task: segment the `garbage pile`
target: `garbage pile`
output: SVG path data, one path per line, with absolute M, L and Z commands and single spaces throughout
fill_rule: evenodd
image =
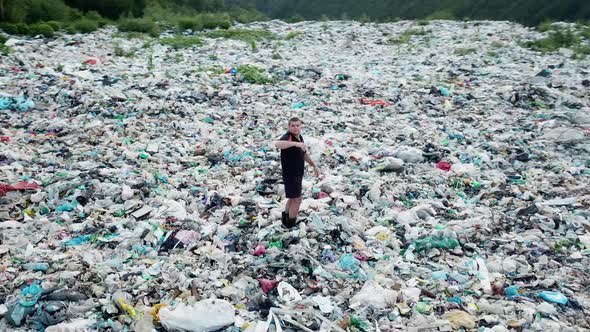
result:
M 422 331 L 578 331 L 590 329 L 590 90 L 590 61 L 569 59 L 566 51 L 545 55 L 520 47 L 518 41 L 539 38 L 541 33 L 509 22 L 466 22 L 432 21 L 425 27 L 411 21 L 383 24 L 348 22 L 304 22 L 292 25 L 275 21 L 238 27 L 270 30 L 279 38 L 257 42 L 255 50 L 247 41 L 204 38 L 203 45 L 182 49 L 120 35 L 110 27 L 89 35 L 64 35 L 54 39 L 9 39 L 13 53 L 0 59 L 0 330 L 21 331 Z M 284 230 L 279 219 L 285 203 L 278 155 L 272 142 L 287 131 L 287 120 L 294 115 L 303 119 L 303 135 L 325 178 L 318 179 L 306 172 L 298 227 Z M 266 84 L 249 83 L 243 70 L 251 68 L 268 79 Z M 406 43 L 391 42 L 409 29 L 423 29 Z M 123 49 L 132 55 L 116 55 L 114 44 Z M 456 51 L 468 44 L 472 51 Z

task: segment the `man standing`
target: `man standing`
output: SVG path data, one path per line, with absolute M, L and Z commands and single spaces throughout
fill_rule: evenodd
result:
M 282 214 L 282 224 L 287 228 L 295 227 L 301 202 L 302 180 L 304 173 L 304 161 L 307 161 L 313 168 L 317 177 L 321 176 L 319 169 L 311 159 L 307 148 L 301 135 L 302 121 L 296 117 L 292 117 L 288 123 L 288 132 L 284 135 L 275 143 L 275 147 L 281 149 L 281 162 L 283 179 L 287 201 L 285 210 Z

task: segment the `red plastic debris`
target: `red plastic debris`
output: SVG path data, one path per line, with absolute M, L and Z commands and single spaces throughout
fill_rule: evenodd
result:
M 371 100 L 367 98 L 363 97 L 360 99 L 360 103 L 364 105 L 379 106 L 389 106 L 392 104 L 389 102 L 385 101 L 377 99 L 378 100 Z
M 277 282 L 276 280 L 262 279 L 258 279 L 259 283 L 264 293 L 266 294 L 268 293 L 277 286 Z
M 99 62 L 98 58 L 91 58 L 87 60 L 82 63 L 90 65 L 95 65 L 99 63 Z
M 326 193 L 322 191 L 318 193 L 318 199 L 322 199 L 330 196 Z
M 452 165 L 451 163 L 443 161 L 439 161 L 441 162 L 436 163 L 436 167 L 439 169 L 446 171 L 449 171 L 451 169 Z
M 7 136 L 0 136 L 0 141 L 2 142 L 6 142 L 10 141 L 10 138 Z
M 363 255 L 359 254 L 355 254 L 354 257 L 355 258 L 360 261 L 366 261 L 369 259 Z
M 14 185 L 2 184 L 0 184 L 0 196 L 4 196 L 7 192 L 12 191 L 18 190 L 37 189 L 41 187 L 41 186 L 35 183 L 29 183 L 22 181 Z

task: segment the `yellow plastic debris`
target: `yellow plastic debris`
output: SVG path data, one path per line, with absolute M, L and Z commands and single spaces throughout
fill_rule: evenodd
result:
M 121 308 L 127 312 L 129 316 L 134 317 L 138 314 L 137 313 L 133 307 L 126 303 L 124 301 L 121 297 L 117 301 Z
M 451 323 L 453 329 L 459 329 L 461 326 L 468 329 L 472 329 L 476 327 L 476 324 L 472 317 L 467 313 L 463 311 L 459 310 L 453 310 L 444 314 L 442 317 L 447 320 Z
M 154 322 L 159 323 L 160 321 L 159 314 L 159 310 L 162 308 L 167 306 L 167 304 L 155 304 L 152 309 L 150 313 L 152 316 L 154 320 Z

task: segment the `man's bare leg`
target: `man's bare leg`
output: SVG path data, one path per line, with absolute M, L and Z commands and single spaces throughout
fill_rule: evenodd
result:
M 289 207 L 289 219 L 296 219 L 298 214 L 302 199 L 303 198 L 299 197 L 297 198 L 291 199 L 292 202 Z

